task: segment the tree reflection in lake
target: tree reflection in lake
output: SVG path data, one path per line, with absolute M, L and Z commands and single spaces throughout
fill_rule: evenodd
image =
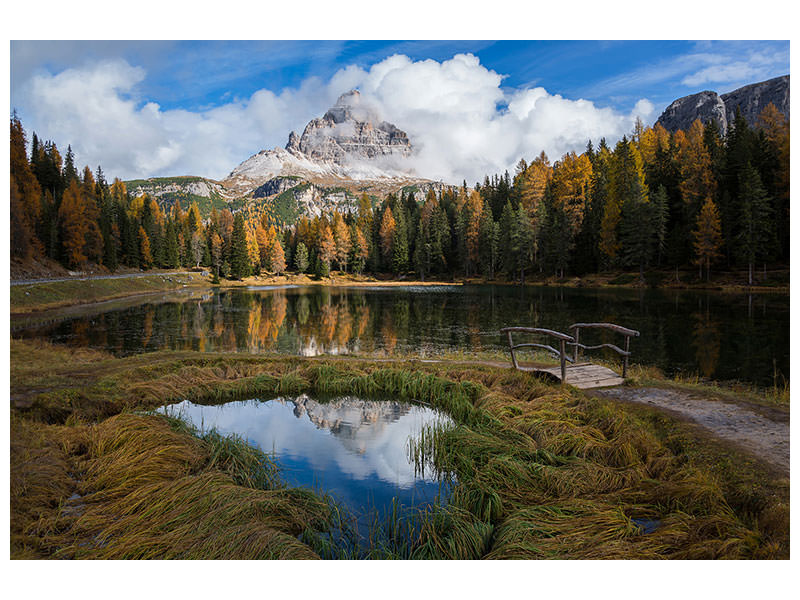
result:
M 696 359 L 701 374 L 708 378 L 713 377 L 718 364 L 720 352 L 720 336 L 719 329 L 716 322 L 712 318 L 709 311 L 693 314 L 694 323 L 693 338 L 693 344 L 696 350 Z
M 574 322 L 613 322 L 641 331 L 641 337 L 631 340 L 632 361 L 657 366 L 669 373 L 696 373 L 720 379 L 737 379 L 768 385 L 773 381 L 773 361 L 780 375 L 789 376 L 789 297 L 765 295 L 749 300 L 746 295 L 647 290 L 599 290 L 501 286 L 437 286 L 425 288 L 352 288 L 302 287 L 261 290 L 236 289 L 216 291 L 198 299 L 178 295 L 87 316 L 73 317 L 44 326 L 11 326 L 14 335 L 105 349 L 121 355 L 165 349 L 261 353 L 268 352 L 302 355 L 361 353 L 379 355 L 414 354 L 428 356 L 455 351 L 507 351 L 499 328 L 512 325 L 550 328 L 564 332 Z M 587 332 L 587 341 L 594 343 L 620 343 L 612 332 Z

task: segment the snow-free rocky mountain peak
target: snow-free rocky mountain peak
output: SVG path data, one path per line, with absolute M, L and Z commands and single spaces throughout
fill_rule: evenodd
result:
M 790 81 L 789 74 L 739 88 L 731 92 L 721 95 L 713 91 L 704 91 L 677 99 L 668 106 L 657 121 L 668 131 L 673 132 L 679 129 L 688 130 L 696 119 L 700 119 L 703 124 L 715 119 L 724 135 L 733 122 L 738 108 L 750 127 L 755 126 L 758 116 L 765 107 L 771 103 L 788 119 L 790 115 Z

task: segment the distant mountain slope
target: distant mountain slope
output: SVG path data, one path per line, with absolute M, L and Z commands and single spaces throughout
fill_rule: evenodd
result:
M 728 127 L 733 121 L 738 107 L 750 126 L 754 125 L 759 114 L 769 103 L 773 103 L 779 111 L 789 118 L 790 114 L 790 89 L 789 74 L 761 82 L 748 85 L 728 93 L 720 95 L 713 91 L 705 91 L 680 98 L 672 102 L 656 121 L 669 131 L 673 132 L 679 129 L 687 130 L 698 117 L 704 124 L 712 119 L 716 119 L 723 132 L 727 132 Z

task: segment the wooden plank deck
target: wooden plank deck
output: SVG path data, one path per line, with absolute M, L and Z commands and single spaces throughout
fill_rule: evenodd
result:
M 615 386 L 623 384 L 625 380 L 615 372 L 606 367 L 589 363 L 581 363 L 566 366 L 566 383 L 580 389 L 590 389 Z M 520 366 L 521 370 L 537 373 L 545 373 L 561 382 L 561 371 L 559 366 L 544 368 L 524 367 Z

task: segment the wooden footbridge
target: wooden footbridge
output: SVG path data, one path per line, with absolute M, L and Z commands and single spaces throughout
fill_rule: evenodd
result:
M 609 323 L 575 323 L 569 327 L 573 335 L 563 333 L 547 329 L 523 327 L 508 327 L 500 330 L 507 335 L 512 364 L 515 369 L 537 373 L 556 378 L 563 384 L 567 383 L 580 389 L 586 389 L 615 386 L 623 383 L 627 375 L 628 359 L 630 355 L 630 338 L 641 335 L 638 331 Z M 533 347 L 547 350 L 559 359 L 561 365 L 554 367 L 541 367 L 523 366 L 518 361 L 514 351 L 525 347 Z M 609 368 L 588 362 L 579 362 L 581 350 L 587 351 L 608 348 L 623 356 L 623 367 L 621 376 Z M 614 332 L 625 336 L 624 349 L 610 343 L 604 343 L 592 346 L 583 345 L 580 341 L 580 334 L 583 329 L 597 329 Z M 540 335 L 554 338 L 558 344 L 558 349 L 545 343 L 529 343 L 513 344 L 512 333 Z M 573 350 L 570 356 L 567 352 L 567 346 L 571 346 Z

